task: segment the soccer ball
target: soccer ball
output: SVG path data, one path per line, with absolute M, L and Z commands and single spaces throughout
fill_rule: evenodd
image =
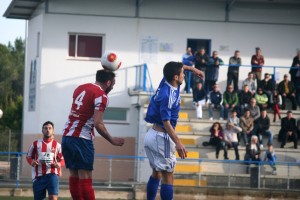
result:
M 103 68 L 107 70 L 114 71 L 118 70 L 120 67 L 122 62 L 121 61 L 119 58 L 119 57 L 116 52 L 111 51 L 107 51 L 102 55 L 101 60 L 101 64 Z

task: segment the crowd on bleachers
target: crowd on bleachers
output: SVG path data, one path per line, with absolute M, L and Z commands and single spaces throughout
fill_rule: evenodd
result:
M 264 63 L 264 59 L 260 48 L 256 48 L 256 53 L 252 56 L 251 63 L 252 68 L 247 77 L 242 83 L 241 90 L 238 85 L 239 77 L 239 68 L 242 63 L 239 50 L 235 51 L 234 56 L 230 57 L 227 75 L 227 86 L 224 92 L 220 91 L 218 84 L 219 66 L 224 63 L 222 59 L 218 57 L 218 52 L 214 51 L 210 58 L 205 52 L 205 48 L 201 48 L 198 52 L 192 55 L 191 48 L 187 48 L 182 61 L 185 65 L 194 66 L 205 73 L 205 79 L 203 80 L 186 73 L 185 79 L 186 83 L 185 91 L 189 93 L 189 85 L 192 89 L 193 95 L 193 100 L 196 110 L 196 116 L 199 120 L 203 118 L 203 106 L 208 106 L 209 120 L 214 121 L 214 110 L 219 110 L 219 120 L 228 120 L 224 130 L 220 122 L 214 122 L 210 130 L 211 136 L 208 144 L 216 146 L 216 158 L 218 158 L 220 149 L 224 149 L 224 159 L 228 159 L 227 148 L 234 147 L 236 160 L 240 159 L 239 153 L 237 147 L 242 139 L 246 149 L 245 160 L 260 160 L 259 154 L 263 146 L 263 135 L 268 138 L 267 144 L 268 148 L 265 155 L 265 160 L 268 160 L 276 174 L 276 168 L 274 165 L 275 158 L 272 143 L 273 135 L 269 129 L 270 125 L 270 119 L 267 114 L 267 110 L 272 110 L 273 114 L 273 122 L 276 122 L 277 116 L 281 121 L 281 128 L 277 137 L 281 142 L 281 148 L 285 147 L 287 141 L 293 141 L 295 150 L 297 147 L 297 141 L 300 135 L 300 120 L 296 121 L 293 117 L 292 111 L 287 111 L 287 116 L 282 118 L 280 113 L 280 109 L 286 110 L 286 99 L 288 98 L 292 105 L 292 110 L 296 110 L 300 103 L 300 51 L 295 56 L 289 72 L 291 76 L 291 81 L 289 75 L 285 73 L 283 80 L 276 84 L 271 75 L 267 73 L 264 74 L 264 78 L 262 80 L 262 70 Z M 192 82 L 188 83 L 189 79 Z

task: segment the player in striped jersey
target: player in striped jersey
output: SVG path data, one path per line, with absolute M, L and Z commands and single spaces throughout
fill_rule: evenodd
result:
M 110 135 L 105 127 L 103 120 L 103 115 L 108 103 L 108 99 L 107 94 L 112 90 L 115 83 L 115 75 L 112 71 L 102 70 L 98 70 L 96 74 L 96 83 L 89 83 L 78 86 L 73 93 L 73 100 L 68 120 L 63 131 L 62 146 L 63 154 L 66 162 L 66 166 L 69 170 L 70 174 L 69 181 L 69 188 L 73 200 L 95 200 L 94 190 L 92 186 L 92 173 L 94 161 L 94 146 L 93 141 L 95 136 L 94 131 L 94 127 L 97 131 L 97 132 L 113 145 L 117 146 L 121 146 L 125 143 L 123 138 L 113 137 Z
M 147 200 L 155 200 L 160 180 L 162 177 L 160 195 L 162 200 L 169 200 L 173 199 L 173 172 L 175 167 L 176 161 L 175 151 L 177 151 L 180 157 L 183 159 L 187 156 L 187 152 L 184 146 L 176 135 L 175 130 L 176 125 L 180 108 L 180 86 L 184 79 L 184 70 L 190 70 L 203 79 L 204 74 L 199 70 L 190 66 L 186 66 L 178 62 L 169 62 L 164 67 L 163 72 L 164 76 L 155 94 L 151 99 L 145 119 L 146 122 L 154 124 L 153 126 L 147 133 L 144 140 L 145 151 L 149 160 L 151 168 L 153 169 L 152 175 L 151 175 L 147 184 Z
M 46 189 L 48 192 L 49 200 L 55 200 L 58 198 L 59 186 L 59 180 L 58 178 L 61 174 L 61 167 L 65 166 L 64 160 L 61 149 L 61 144 L 53 139 L 54 133 L 54 123 L 48 121 L 43 124 L 42 128 L 43 138 L 37 140 L 33 142 L 29 149 L 26 157 L 27 161 L 32 167 L 32 173 L 33 185 L 34 199 L 37 200 L 46 199 Z

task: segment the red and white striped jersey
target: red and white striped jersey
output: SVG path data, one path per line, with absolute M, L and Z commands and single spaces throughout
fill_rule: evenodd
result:
M 38 166 L 32 167 L 32 179 L 34 179 L 38 177 L 38 176 L 42 176 L 46 174 L 53 173 L 57 174 L 59 177 L 61 174 L 61 169 L 59 168 L 55 168 L 53 164 L 56 162 L 62 162 L 64 159 L 62 153 L 61 146 L 62 145 L 53 139 L 47 142 L 42 139 L 41 139 L 34 141 L 30 147 L 27 154 L 27 160 L 29 159 L 33 159 L 39 162 Z
M 95 136 L 94 131 L 94 121 L 93 117 L 94 113 L 94 110 L 99 110 L 104 112 L 107 106 L 108 102 L 108 98 L 105 92 L 100 86 L 92 83 L 90 83 L 81 85 L 75 89 L 73 96 L 73 101 L 70 113 L 68 119 L 67 123 L 65 125 L 63 132 L 63 136 L 69 136 L 78 137 L 90 140 L 93 140 Z

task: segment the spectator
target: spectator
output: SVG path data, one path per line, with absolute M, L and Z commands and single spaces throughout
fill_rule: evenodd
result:
M 246 146 L 246 151 L 244 159 L 247 163 L 249 165 L 251 161 L 261 162 L 260 153 L 261 155 L 261 150 L 258 144 L 258 137 L 255 135 L 254 134 L 251 138 L 251 143 Z M 247 168 L 247 171 L 249 171 L 249 168 Z M 258 164 L 257 162 L 256 164 Z
M 258 107 L 259 105 L 260 110 L 265 109 L 267 109 L 268 105 L 268 97 L 266 93 L 261 89 L 263 88 L 258 88 L 256 95 L 255 93 L 255 97 Z
M 206 53 L 204 48 L 202 47 L 199 51 L 195 53 L 194 58 L 195 56 L 195 68 L 196 68 L 200 70 L 204 73 L 206 72 L 207 66 L 209 61 L 209 57 Z M 199 78 L 195 76 L 194 75 L 195 81 L 196 82 L 202 81 L 202 79 L 199 80 Z
M 251 117 L 254 119 L 255 122 L 260 116 L 260 110 L 258 106 L 256 104 L 256 99 L 254 98 L 252 98 L 250 102 L 250 104 L 248 108 L 250 112 Z
M 300 50 L 298 50 L 297 54 L 293 59 L 293 61 L 289 72 L 291 76 L 291 81 L 294 83 L 299 83 L 300 77 Z
M 232 112 L 231 116 L 229 117 L 227 122 L 233 123 L 234 126 L 239 127 L 240 125 L 240 119 L 237 115 L 237 112 L 235 108 Z M 241 131 L 237 133 L 238 141 L 239 143 L 240 141 L 242 129 Z
M 262 80 L 261 80 L 258 87 L 262 88 L 262 89 L 267 96 L 268 98 L 268 107 L 270 107 L 270 97 L 273 92 L 275 89 L 275 84 L 273 80 L 271 78 L 270 74 L 266 73 L 265 73 L 264 77 L 266 77 Z
M 197 119 L 202 119 L 202 109 L 203 105 L 205 105 L 207 100 L 207 96 L 205 91 L 201 82 L 197 82 L 196 85 L 195 89 L 193 91 L 193 98 L 194 104 L 196 108 L 196 115 Z
M 189 66 L 193 66 L 194 64 L 194 59 L 195 59 L 192 53 L 192 51 L 190 47 L 187 47 L 186 52 L 182 57 L 182 63 L 185 65 Z M 191 88 L 193 88 L 193 83 L 192 79 L 193 80 L 192 76 L 193 76 L 191 72 L 187 70 L 184 71 L 185 75 L 184 79 L 185 81 L 185 89 L 184 89 L 186 93 L 187 93 L 191 92 L 188 90 Z
M 292 109 L 295 110 L 297 109 L 296 95 L 295 92 L 294 84 L 290 81 L 289 82 L 289 78 L 287 74 L 284 75 L 284 80 L 279 83 L 278 87 L 278 91 L 282 98 L 282 109 L 285 110 L 286 106 L 286 98 L 290 99 L 290 100 L 292 103 Z
M 216 109 L 220 109 L 220 115 L 219 119 L 222 120 L 223 120 L 224 110 L 224 108 L 222 104 L 223 102 L 222 94 L 219 90 L 219 88 L 218 84 L 216 84 L 213 86 L 213 90 L 208 94 L 208 98 L 209 116 L 210 120 L 213 120 L 213 110 Z
M 211 132 L 209 143 L 209 145 L 216 146 L 216 159 L 220 158 L 219 157 L 219 153 L 222 148 L 225 149 L 224 147 L 225 143 L 224 142 L 224 136 L 223 129 L 220 123 L 219 122 L 215 122 L 210 129 L 210 134 Z M 228 159 L 229 158 L 225 157 L 225 150 L 224 151 L 224 159 Z
M 282 100 L 281 96 L 276 89 L 275 91 L 274 89 L 273 95 L 272 93 L 270 102 L 272 106 L 273 112 L 274 110 L 274 115 L 273 122 L 276 122 L 276 116 L 277 114 L 280 120 L 281 118 L 280 111 L 280 107 L 282 104 Z
M 257 83 L 255 79 L 254 78 L 254 74 L 253 72 L 249 72 L 248 74 L 248 78 L 245 79 L 242 84 L 242 88 L 244 88 L 245 85 L 248 85 L 249 87 L 249 91 L 251 92 L 252 96 L 254 96 L 256 92 L 257 88 Z
M 264 160 L 264 161 L 268 161 L 268 162 L 272 169 L 273 169 L 272 174 L 275 175 L 277 174 L 276 167 L 275 163 L 277 158 L 272 144 L 268 144 L 268 148 L 265 153 Z
M 234 148 L 235 154 L 235 160 L 239 160 L 240 159 L 239 155 L 238 146 L 239 144 L 237 134 L 243 130 L 238 126 L 234 126 L 234 123 L 230 122 L 227 122 L 226 127 L 224 131 L 224 136 L 225 144 L 224 155 L 225 159 L 228 159 L 228 149 L 232 147 Z
M 253 74 L 254 72 L 255 78 L 258 82 L 262 79 L 261 78 L 262 67 L 264 64 L 264 58 L 262 54 L 261 55 L 261 50 L 258 46 L 256 49 L 256 54 L 252 56 L 251 60 L 252 70 Z
M 239 101 L 237 93 L 233 90 L 233 84 L 232 86 L 231 84 L 227 86 L 227 90 L 223 93 L 223 97 L 224 113 L 224 119 L 228 120 L 228 114 L 229 110 L 237 109 L 236 108 L 237 106 Z
M 206 82 L 205 84 L 206 90 L 207 92 L 212 90 L 212 88 L 217 81 L 218 81 L 219 73 L 219 66 L 224 64 L 222 58 L 221 60 L 218 56 L 218 52 L 217 51 L 213 51 L 213 54 L 209 61 L 208 66 L 206 70 L 205 77 Z
M 300 119 L 297 120 L 297 125 L 296 123 L 297 127 L 296 131 L 297 135 L 297 139 L 299 139 L 300 137 Z
M 245 145 L 247 145 L 250 137 L 255 133 L 253 133 L 254 123 L 254 119 L 251 117 L 250 112 L 248 109 L 245 109 L 245 113 L 244 114 L 240 119 L 240 126 L 242 129 L 242 138 Z
M 252 98 L 252 94 L 249 90 L 249 86 L 247 84 L 243 86 L 243 90 L 239 93 L 238 98 L 239 96 L 239 116 L 242 116 L 244 113 L 244 109 L 250 105 L 250 102 Z
M 263 136 L 267 136 L 268 138 L 268 143 L 266 144 L 272 144 L 273 135 L 272 134 L 270 130 L 269 131 L 270 125 L 270 120 L 267 114 L 266 108 L 261 111 L 261 115 L 260 117 L 257 121 L 256 125 L 254 129 L 255 129 L 254 131 L 258 137 L 261 150 L 263 147 Z
M 297 129 L 296 125 L 296 121 L 293 117 L 293 115 L 292 111 L 288 111 L 287 113 L 287 117 L 282 118 L 281 121 L 281 130 L 280 128 L 278 139 L 281 140 L 281 144 L 280 148 L 284 148 L 284 147 L 289 139 L 290 140 L 294 142 L 294 148 L 297 149 L 297 135 L 296 131 Z
M 238 88 L 239 74 L 239 68 L 242 63 L 240 56 L 240 51 L 238 50 L 236 50 L 234 54 L 234 56 L 230 57 L 229 62 L 229 64 L 227 76 L 227 87 L 232 84 L 234 85 L 234 91 L 237 92 L 238 92 Z

